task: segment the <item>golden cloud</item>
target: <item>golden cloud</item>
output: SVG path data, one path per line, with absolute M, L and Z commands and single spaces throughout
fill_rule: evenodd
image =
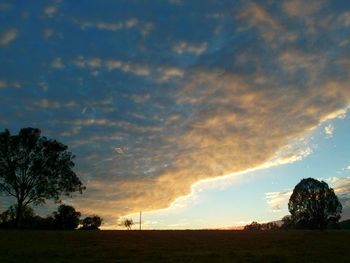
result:
M 275 17 L 269 14 L 265 8 L 256 4 L 248 4 L 236 18 L 255 30 L 263 41 L 246 46 L 235 52 L 219 53 L 200 61 L 197 65 L 186 71 L 174 68 L 157 68 L 153 71 L 147 66 L 111 59 L 101 63 L 107 70 L 119 70 L 137 75 L 147 76 L 154 72 L 165 79 L 176 78 L 182 79 L 173 90 L 171 104 L 167 101 L 157 109 L 164 111 L 164 115 L 152 112 L 152 118 L 143 114 L 143 124 L 125 120 L 112 120 L 105 118 L 78 119 L 71 125 L 100 127 L 104 129 L 115 128 L 129 134 L 138 134 L 133 141 L 129 141 L 129 145 L 110 145 L 112 154 L 97 165 L 96 170 L 105 176 L 87 181 L 88 189 L 83 199 L 78 199 L 76 203 L 81 211 L 98 213 L 109 218 L 125 215 L 139 211 L 150 211 L 168 207 L 177 198 L 191 193 L 191 186 L 199 181 L 215 178 L 260 167 L 272 160 L 279 164 L 289 163 L 300 159 L 311 153 L 312 149 L 305 148 L 297 152 L 287 150 L 281 154 L 281 150 L 292 141 L 303 138 L 306 133 L 315 130 L 321 123 L 339 116 L 350 106 L 349 66 L 341 60 L 348 56 L 346 49 L 324 49 L 312 43 L 303 48 L 295 41 L 301 36 L 290 30 Z M 138 105 L 152 103 L 154 97 L 131 97 Z M 115 154 L 115 147 L 127 149 L 123 154 Z M 147 120 L 153 124 L 147 126 Z

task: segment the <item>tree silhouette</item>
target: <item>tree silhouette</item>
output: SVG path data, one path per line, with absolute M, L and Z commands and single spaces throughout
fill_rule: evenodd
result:
M 330 223 L 336 223 L 340 219 L 340 215 L 342 211 L 342 206 L 335 194 L 333 189 L 329 187 L 327 183 L 312 178 L 308 178 L 300 181 L 295 187 L 289 201 L 288 207 L 292 217 L 292 220 L 296 227 L 301 228 L 318 228 L 323 229 Z
M 131 227 L 135 224 L 132 219 L 123 219 L 119 225 L 122 226 L 126 227 L 128 230 L 131 230 Z
M 290 229 L 294 227 L 294 224 L 291 216 L 289 215 L 287 215 L 282 218 L 282 223 L 281 228 L 286 229 Z
M 67 205 L 61 205 L 58 207 L 58 211 L 53 213 L 54 215 L 54 222 L 55 228 L 65 230 L 71 230 L 77 228 L 79 224 L 80 220 L 81 213 L 76 211 L 74 207 Z
M 11 135 L 8 129 L 0 133 L 0 192 L 15 198 L 17 202 L 16 217 L 17 227 L 21 227 L 21 223 L 23 215 L 23 211 L 27 205 L 31 203 L 36 204 L 44 203 L 46 199 L 52 199 L 59 202 L 61 194 L 69 195 L 73 192 L 78 191 L 81 193 L 85 188 L 82 183 L 72 169 L 74 166 L 73 160 L 74 156 L 67 150 L 67 146 L 55 140 L 51 140 L 41 136 L 41 130 L 33 128 L 22 128 L 18 135 Z
M 81 229 L 86 230 L 98 230 L 102 223 L 102 218 L 96 215 L 93 216 L 84 218 L 81 222 L 82 226 Z
M 15 227 L 16 221 L 16 217 L 17 205 L 11 205 L 7 210 L 0 214 L 0 223 L 1 227 L 11 228 Z M 25 224 L 32 220 L 36 216 L 33 209 L 31 207 L 27 206 L 28 207 L 24 207 L 22 213 L 22 220 L 23 220 Z

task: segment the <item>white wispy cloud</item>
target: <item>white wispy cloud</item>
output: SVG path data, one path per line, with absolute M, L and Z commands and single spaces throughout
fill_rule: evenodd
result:
M 105 64 L 108 70 L 116 70 L 114 69 L 120 70 L 124 72 L 132 73 L 132 74 L 140 76 L 149 76 L 151 72 L 150 68 L 148 66 L 144 65 L 137 64 L 123 61 L 110 59 L 105 62 Z
M 277 212 L 281 210 L 284 210 L 289 207 L 288 206 L 289 199 L 292 193 L 291 189 L 286 191 L 278 192 L 273 192 L 265 193 L 266 200 L 269 207 L 272 211 Z
M 175 78 L 181 78 L 184 76 L 184 72 L 181 68 L 173 67 L 161 67 L 157 69 L 158 75 L 157 80 L 160 82 L 168 81 Z
M 328 124 L 324 129 L 325 134 L 329 137 L 332 137 L 335 129 L 333 125 L 332 124 Z
M 192 53 L 196 55 L 199 55 L 205 52 L 207 48 L 208 44 L 206 43 L 191 43 L 184 41 L 182 41 L 177 43 L 173 46 L 172 50 L 178 54 L 188 53 Z
M 50 100 L 46 98 L 42 98 L 44 99 L 37 100 L 32 102 L 32 106 L 44 109 L 55 109 L 68 108 L 72 108 L 77 106 L 77 103 L 74 101 L 62 102 L 60 101 Z
M 104 20 L 96 21 L 89 21 L 77 19 L 74 19 L 75 23 L 80 26 L 81 29 L 84 30 L 91 28 L 96 28 L 94 29 L 100 30 L 116 32 L 122 30 L 136 29 L 139 30 L 140 34 L 145 37 L 146 36 L 154 29 L 154 27 L 153 23 L 145 21 L 141 21 L 137 18 L 135 17 L 131 17 L 131 18 L 121 21 L 102 21 Z

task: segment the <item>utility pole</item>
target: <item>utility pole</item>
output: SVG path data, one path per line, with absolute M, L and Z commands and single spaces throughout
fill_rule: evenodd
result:
M 142 223 L 141 219 L 142 213 L 140 210 L 139 223 L 139 229 L 141 232 L 142 226 L 141 228 Z

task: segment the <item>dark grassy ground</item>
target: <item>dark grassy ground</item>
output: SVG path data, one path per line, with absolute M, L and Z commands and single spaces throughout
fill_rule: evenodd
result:
M 247 262 L 350 262 L 350 231 L 267 231 L 255 232 L 233 231 L 105 231 L 94 231 L 90 232 L 80 231 L 65 232 L 43 231 L 0 231 L 0 262 L 102 262 Z

